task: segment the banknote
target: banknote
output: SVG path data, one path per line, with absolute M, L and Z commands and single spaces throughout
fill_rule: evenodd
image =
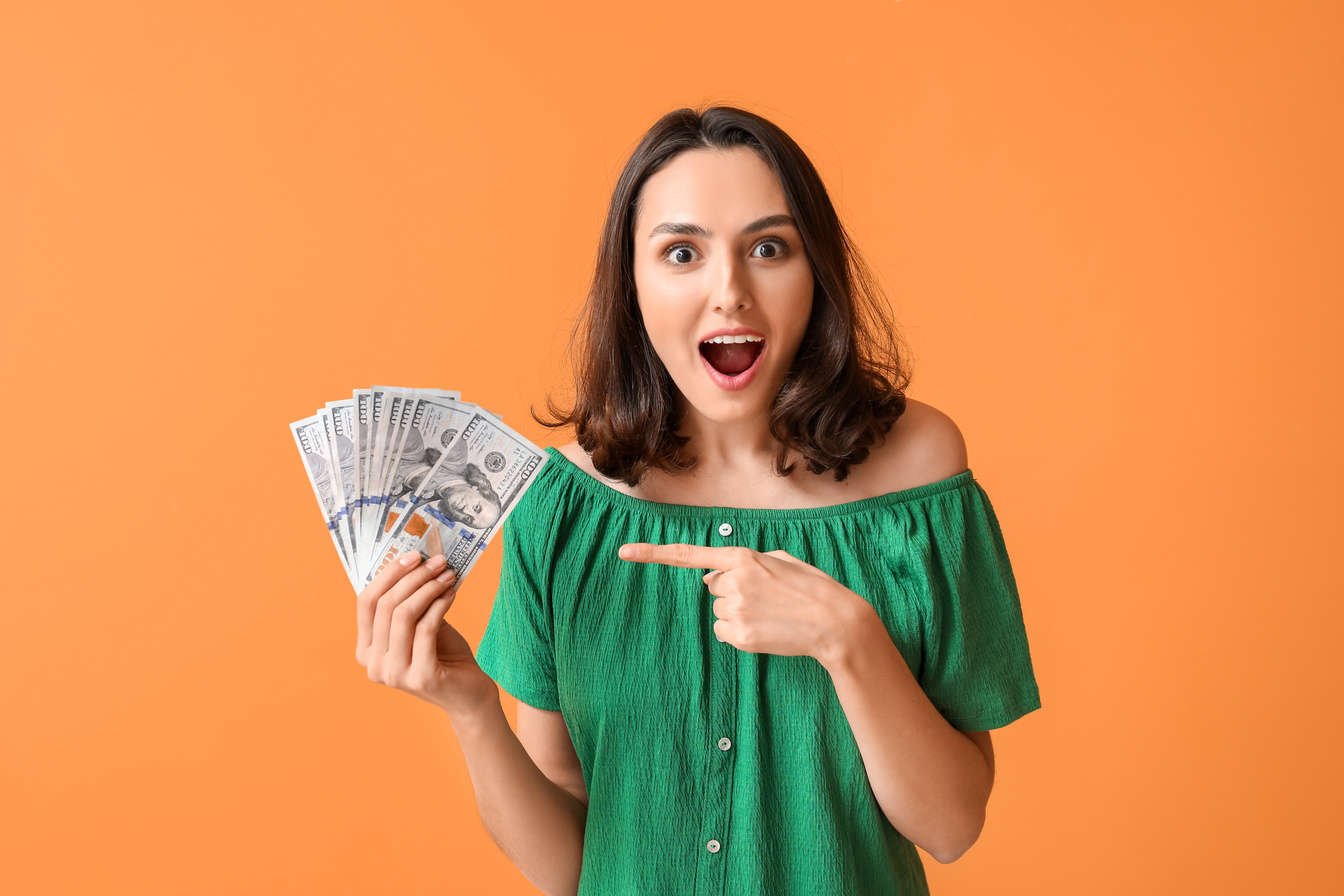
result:
M 402 435 L 401 423 L 402 411 L 408 396 L 406 391 L 388 388 L 384 392 L 383 404 L 385 409 L 375 450 L 379 464 L 375 480 L 371 482 L 368 498 L 372 505 L 371 528 L 372 533 L 370 543 L 364 547 L 371 562 L 380 532 L 378 522 L 381 517 L 381 496 L 398 438 Z M 381 387 L 375 386 L 374 391 L 376 396 Z
M 460 397 L 460 393 L 435 389 L 405 389 L 393 387 L 374 386 L 371 391 L 377 426 L 371 451 L 374 466 L 363 497 L 365 510 L 364 528 L 358 541 L 357 566 L 364 568 L 371 562 L 386 513 L 385 499 L 395 486 L 395 476 L 408 438 L 412 439 L 412 451 L 415 447 L 411 424 L 416 405 L 422 397 L 453 401 Z
M 333 443 L 335 450 L 331 455 L 339 469 L 338 515 L 342 524 L 342 532 L 347 544 L 352 550 L 357 548 L 355 537 L 355 518 L 352 506 L 358 494 L 355 477 L 356 469 L 356 435 L 354 398 L 326 403 L 326 410 L 330 413 L 332 428 L 329 441 Z
M 372 499 L 377 508 L 378 532 L 385 532 L 387 516 L 395 502 L 412 492 L 411 479 L 431 469 L 471 419 L 476 410 L 475 406 L 437 395 L 419 395 L 410 404 L 410 411 L 401 414 L 402 436 L 387 466 L 387 472 L 379 494 Z M 373 557 L 375 544 L 361 556 L 358 572 L 366 572 Z
M 325 523 L 340 556 L 342 565 L 354 585 L 358 582 L 354 567 L 349 558 L 349 551 L 339 527 L 328 446 L 321 414 L 317 414 L 291 424 L 290 428 L 304 462 L 304 467 L 318 502 Z
M 418 550 L 427 555 L 443 553 L 450 567 L 457 571 L 459 582 L 464 579 L 549 456 L 488 412 L 477 410 L 432 466 L 409 473 L 406 480 L 413 490 L 401 498 L 388 514 L 374 564 L 364 574 L 366 585 L 388 561 L 407 551 Z
M 365 484 L 371 461 L 371 445 L 372 401 L 371 390 L 365 389 L 354 390 L 352 399 L 355 404 L 356 437 L 355 470 L 356 490 L 352 505 L 353 528 L 356 534 L 363 532 Z M 360 543 L 356 540 L 356 547 Z
M 391 409 L 389 397 L 398 390 L 374 386 L 371 391 L 370 434 L 370 469 L 365 473 L 366 478 L 362 488 L 365 504 L 362 527 L 359 536 L 360 544 L 366 547 L 377 543 L 377 512 L 375 496 L 381 480 L 383 456 L 390 426 L 389 413 Z
M 313 415 L 290 425 L 327 528 L 348 578 L 357 590 L 364 588 L 389 557 L 410 550 L 444 554 L 461 578 L 465 576 L 549 456 L 485 409 L 462 399 L 459 391 L 442 390 L 376 386 L 354 390 L 351 398 L 328 402 Z
M 347 553 L 347 560 L 350 564 L 351 571 L 357 574 L 358 570 L 353 561 L 353 543 L 347 535 L 348 529 L 348 517 L 343 513 L 344 497 L 342 478 L 340 472 L 341 450 L 330 408 L 323 408 L 317 410 L 317 415 L 322 425 L 322 435 L 325 443 L 322 452 L 327 459 L 327 470 L 330 482 L 329 487 L 336 524 Z

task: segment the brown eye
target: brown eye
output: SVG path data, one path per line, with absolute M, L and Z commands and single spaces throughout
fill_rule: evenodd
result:
M 676 266 L 684 266 L 692 262 L 694 258 L 695 251 L 690 245 L 683 243 L 672 245 L 664 253 L 666 263 Z
M 769 251 L 759 256 L 763 258 L 774 258 L 779 257 L 787 252 L 787 247 L 782 241 L 776 240 L 768 240 L 757 246 L 758 251 L 768 249 Z

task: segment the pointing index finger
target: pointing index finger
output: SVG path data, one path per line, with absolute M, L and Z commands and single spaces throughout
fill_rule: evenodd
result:
M 677 543 L 664 545 L 641 543 L 632 543 L 621 546 L 619 556 L 625 560 L 643 563 L 656 563 L 687 568 L 726 570 L 741 564 L 744 553 L 750 553 L 747 549 L 734 546 L 711 547 Z

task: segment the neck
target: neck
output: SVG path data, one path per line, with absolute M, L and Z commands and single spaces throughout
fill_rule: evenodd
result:
M 709 420 L 693 408 L 687 408 L 677 433 L 691 438 L 690 447 L 698 460 L 695 475 L 709 476 L 731 471 L 734 475 L 772 473 L 775 456 L 779 443 L 769 431 L 769 417 L 764 415 L 730 423 Z

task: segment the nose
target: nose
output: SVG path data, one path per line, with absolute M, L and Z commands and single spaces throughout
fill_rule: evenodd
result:
M 744 311 L 751 307 L 753 300 L 749 275 L 746 264 L 731 251 L 719 254 L 723 261 L 717 267 L 715 281 L 711 286 L 714 310 L 726 314 Z

